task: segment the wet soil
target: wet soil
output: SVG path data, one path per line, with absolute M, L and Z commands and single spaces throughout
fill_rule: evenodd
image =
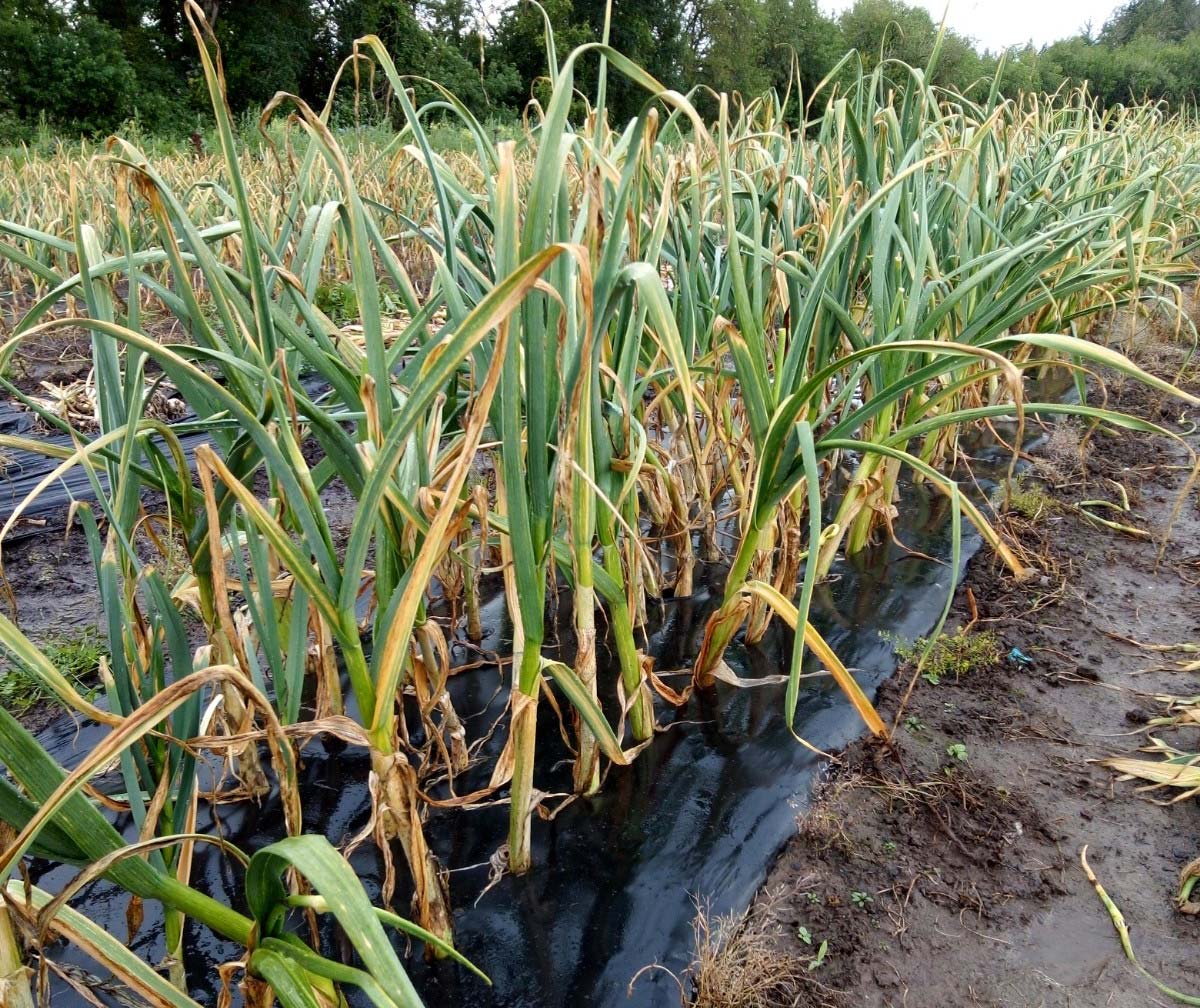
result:
M 956 624 L 998 635 L 1000 661 L 930 685 L 909 664 L 882 686 L 878 701 L 884 720 L 897 722 L 894 753 L 865 740 L 846 748 L 798 821 L 798 834 L 779 857 L 746 919 L 734 927 L 726 951 L 706 968 L 736 974 L 735 962 L 782 962 L 785 978 L 756 999 L 709 1004 L 921 1007 L 933 1005 L 1128 1008 L 1171 1003 L 1123 955 L 1113 924 L 1080 866 L 1080 849 L 1128 921 L 1135 950 L 1148 971 L 1174 989 L 1200 994 L 1200 918 L 1181 915 L 1173 906 L 1181 869 L 1200 853 L 1200 805 L 1190 799 L 1168 807 L 1152 802 L 1172 794 L 1145 794 L 1096 762 L 1112 755 L 1137 755 L 1147 719 L 1163 713 L 1159 695 L 1200 695 L 1200 674 L 1170 670 L 1167 656 L 1128 642 L 1171 644 L 1200 641 L 1200 500 L 1195 487 L 1175 514 L 1192 463 L 1182 444 L 1137 433 L 1096 433 L 1081 442 L 1077 427 L 1051 434 L 1023 486 L 1037 490 L 1033 519 L 1009 516 L 1027 549 L 1040 557 L 1038 576 L 1018 584 L 984 551 L 973 562 L 956 600 Z M 1193 426 L 1178 403 L 1118 381 L 1108 386 L 1109 404 L 1182 433 Z M 1130 513 L 1098 512 L 1160 536 L 1174 522 L 1161 561 L 1158 543 L 1096 526 L 1071 506 L 1082 499 L 1122 500 L 1118 481 L 1129 495 Z M 1171 377 L 1177 358 L 1159 348 L 1149 364 Z M 1166 737 L 1188 752 L 1197 750 L 1195 729 Z M 822 941 L 828 941 L 822 962 L 810 970 Z M 1194 450 L 1200 443 L 1194 432 L 1184 437 Z M 1194 369 L 1184 384 L 1198 391 Z

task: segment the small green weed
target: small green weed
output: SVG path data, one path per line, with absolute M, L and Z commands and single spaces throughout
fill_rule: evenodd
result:
M 97 673 L 101 659 L 107 656 L 99 631 L 90 627 L 74 635 L 56 635 L 45 640 L 42 645 L 43 652 L 61 673 L 86 693 L 87 682 Z M 53 701 L 53 697 L 30 671 L 20 664 L 13 663 L 0 670 L 0 701 L 9 712 L 19 716 L 26 713 L 44 701 Z
M 357 291 L 353 285 L 342 281 L 326 280 L 319 284 L 315 292 L 314 304 L 338 326 L 360 321 L 360 309 Z M 387 290 L 381 290 L 379 300 L 380 311 L 386 318 L 400 310 L 400 306 Z
M 824 962 L 828 953 L 829 943 L 827 938 L 820 942 L 814 955 L 807 960 L 807 970 L 811 972 L 819 968 Z M 801 942 L 811 947 L 814 941 L 813 936 L 807 927 L 799 926 L 797 936 Z
M 964 633 L 961 629 L 953 634 L 942 634 L 935 639 L 931 647 L 927 638 L 919 638 L 910 644 L 893 641 L 896 655 L 903 661 L 919 661 L 925 657 L 921 675 L 929 684 L 938 685 L 943 679 L 952 677 L 956 679 L 973 670 L 990 667 L 1001 660 L 1000 642 L 994 632 Z
M 1006 504 L 1006 510 L 1031 521 L 1036 521 L 1055 508 L 1055 501 L 1040 484 L 1026 482 L 1025 477 L 1019 477 L 1009 489 Z
M 357 293 L 352 285 L 344 282 L 324 281 L 316 289 L 314 301 L 317 307 L 335 323 L 342 324 L 357 320 L 359 313 Z

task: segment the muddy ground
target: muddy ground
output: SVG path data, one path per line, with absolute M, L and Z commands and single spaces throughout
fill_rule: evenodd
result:
M 1096 434 L 1081 445 L 1078 428 L 1059 429 L 1035 458 L 1018 500 L 1033 517 L 1011 514 L 1012 529 L 1039 558 L 1040 575 L 1019 584 L 987 554 L 976 559 L 956 600 L 955 625 L 996 634 L 998 661 L 982 661 L 933 685 L 921 677 L 902 706 L 915 671 L 910 663 L 885 685 L 878 700 L 885 720 L 898 722 L 894 754 L 866 740 L 843 753 L 798 824 L 798 835 L 778 860 L 745 923 L 707 923 L 729 943 L 697 967 L 701 1003 L 716 1006 L 817 1005 L 903 1008 L 948 1005 L 1030 1008 L 1135 1008 L 1172 1002 L 1127 962 L 1110 918 L 1080 866 L 1080 849 L 1128 921 L 1135 951 L 1148 971 L 1174 989 L 1200 996 L 1200 917 L 1182 915 L 1172 906 L 1182 868 L 1200 854 L 1200 806 L 1192 798 L 1167 808 L 1152 801 L 1172 794 L 1145 795 L 1097 762 L 1115 754 L 1136 755 L 1149 719 L 1164 712 L 1159 694 L 1200 696 L 1200 672 L 1170 671 L 1169 661 L 1197 655 L 1152 653 L 1126 641 L 1163 644 L 1200 641 L 1200 500 L 1194 487 L 1177 516 L 1161 562 L 1158 543 L 1096 526 L 1071 507 L 1083 499 L 1121 500 L 1118 481 L 1129 495 L 1130 513 L 1095 512 L 1160 536 L 1170 522 L 1190 472 L 1187 448 L 1138 433 Z M 1190 429 L 1199 413 L 1119 381 L 1108 388 L 1117 406 L 1179 432 Z M 1191 753 L 1199 749 L 1196 727 L 1158 734 Z M 1156 346 L 1142 358 L 1170 376 L 1179 356 Z M 1200 388 L 1194 368 L 1184 380 L 1194 393 Z M 1185 440 L 1200 449 L 1195 430 Z

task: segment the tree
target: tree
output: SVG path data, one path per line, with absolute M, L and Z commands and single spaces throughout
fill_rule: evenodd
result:
M 846 50 L 846 44 L 840 26 L 817 9 L 814 0 L 765 0 L 763 21 L 764 27 L 761 54 L 769 85 L 781 93 L 786 89 L 793 72 L 793 55 L 799 72 L 798 84 L 806 101 Z
M 799 122 L 801 93 L 806 99 L 848 49 L 857 49 L 868 68 L 886 59 L 926 68 L 941 37 L 933 83 L 962 90 L 989 84 L 997 71 L 1005 93 L 1089 82 L 1098 98 L 1109 103 L 1151 97 L 1182 105 L 1200 94 L 1200 0 L 1128 0 L 1102 27 L 1038 50 L 1031 46 L 1010 52 L 1001 66 L 962 35 L 941 31 L 926 9 L 898 0 L 858 0 L 835 21 L 820 12 L 817 0 L 611 0 L 610 43 L 669 88 L 693 91 L 704 115 L 716 112 L 710 90 L 739 92 L 747 101 L 772 88 L 781 95 L 797 75 L 786 117 Z M 199 0 L 222 45 L 230 106 L 237 114 L 261 105 L 282 89 L 320 105 L 357 37 L 377 33 L 422 103 L 440 95 L 432 80 L 458 95 L 477 116 L 516 115 L 531 97 L 544 96 L 538 81 L 548 74 L 543 8 L 554 33 L 560 62 L 575 47 L 604 37 L 607 0 L 517 0 Z M 0 0 L 0 127 L 10 139 L 28 134 L 42 118 L 62 134 L 103 132 L 135 114 L 148 131 L 185 136 L 206 113 L 207 97 L 182 0 Z M 637 113 L 648 98 L 643 88 L 610 68 L 607 92 L 608 116 L 619 125 Z M 595 96 L 600 57 L 589 53 L 575 67 L 579 94 Z
M 136 78 L 136 113 L 151 130 L 167 130 L 188 119 L 194 103 L 189 91 L 189 77 L 196 72 L 197 62 L 193 39 L 182 16 L 183 0 L 78 0 L 76 7 L 82 17 L 92 17 L 119 35 L 122 52 Z
M 258 0 L 253 4 L 225 4 L 214 27 L 221 45 L 230 106 L 237 109 L 265 104 L 278 91 L 304 95 L 311 81 L 309 70 L 315 59 L 317 47 L 323 42 L 313 7 L 284 0 Z
M 512 89 L 499 100 L 519 109 L 539 91 L 535 82 L 551 75 L 555 69 L 547 66 L 545 39 L 545 22 L 541 12 L 531 4 L 519 0 L 504 11 L 495 29 L 491 49 L 495 58 L 502 58 L 512 70 Z M 573 48 L 593 39 L 591 27 L 575 13 L 572 0 L 543 0 L 542 5 L 552 29 L 559 60 Z
M 766 41 L 765 7 L 756 0 L 704 0 L 697 23 L 699 37 L 693 39 L 693 47 L 700 57 L 695 67 L 693 83 L 702 82 L 718 92 L 741 93 L 744 98 L 751 99 L 764 91 L 771 85 L 770 74 L 764 60 Z
M 900 0 L 858 0 L 855 4 L 841 16 L 840 23 L 846 47 L 858 50 L 867 66 L 872 68 L 882 60 L 897 60 L 915 68 L 926 68 L 932 58 L 940 30 L 925 9 L 908 6 Z M 993 65 L 979 56 L 970 41 L 949 30 L 942 37 L 939 59 L 932 78 L 934 83 L 965 90 L 984 78 L 990 78 Z
M 43 119 L 52 127 L 67 134 L 94 133 L 111 130 L 132 113 L 137 89 L 136 76 L 124 52 L 121 34 L 84 10 L 68 14 L 46 0 L 0 0 L 0 123 L 11 139 L 19 139 L 19 131 Z
M 332 27 L 331 42 L 334 60 L 325 57 L 329 70 L 328 77 L 321 82 L 327 89 L 333 69 L 351 54 L 354 40 L 368 34 L 378 35 L 401 74 L 433 80 L 450 90 L 477 114 L 486 113 L 490 103 L 479 68 L 467 57 L 470 41 L 465 28 L 461 38 L 432 31 L 418 19 L 417 10 L 405 0 L 335 0 L 329 7 L 329 22 Z M 414 82 L 419 99 L 426 100 L 439 96 L 433 87 Z M 439 4 L 436 8 L 429 4 L 422 10 L 427 16 L 431 9 L 445 11 L 448 7 Z
M 686 52 L 684 37 L 681 27 L 684 19 L 684 3 L 680 0 L 612 0 L 609 40 L 611 46 L 641 66 L 667 87 L 677 89 L 682 84 Z M 622 74 L 609 72 L 607 98 L 610 114 L 618 123 L 635 115 L 650 95 Z M 604 34 L 606 6 L 602 0 L 584 5 L 580 25 L 585 41 L 601 41 Z M 598 58 L 591 58 L 583 65 L 580 81 L 588 93 L 593 93 L 599 64 Z
M 1117 10 L 1103 28 L 1100 38 L 1102 43 L 1112 46 L 1126 46 L 1139 36 L 1146 36 L 1164 42 L 1181 43 L 1189 34 L 1200 30 L 1200 4 L 1193 0 L 1132 0 Z

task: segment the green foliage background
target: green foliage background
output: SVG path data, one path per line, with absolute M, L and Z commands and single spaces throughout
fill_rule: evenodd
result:
M 226 63 L 230 103 L 235 113 L 251 113 L 280 90 L 321 101 L 357 36 L 380 34 L 402 72 L 438 81 L 456 93 L 480 117 L 512 121 L 539 91 L 546 68 L 542 12 L 525 0 L 498 5 L 487 0 L 226 0 L 212 4 Z M 195 50 L 182 15 L 182 0 L 0 0 L 0 147 L 51 137 L 105 134 L 133 118 L 145 133 L 184 139 L 207 118 Z M 794 65 L 808 94 L 844 53 L 857 48 L 868 68 L 885 57 L 923 66 L 932 50 L 939 27 L 925 10 L 897 0 L 859 0 L 836 19 L 824 15 L 813 0 L 613 0 L 612 43 L 666 84 L 684 92 L 697 86 L 749 95 L 786 86 Z M 1099 99 L 1111 105 L 1150 96 L 1183 107 L 1200 92 L 1200 0 L 1132 0 L 1102 26 L 1082 25 L 1078 35 L 1041 48 L 1029 46 L 1001 54 L 982 52 L 968 39 L 948 33 L 936 71 L 936 82 L 966 91 L 990 81 L 1000 69 L 1003 90 L 1047 91 L 1087 80 Z M 543 0 L 561 52 L 602 35 L 605 10 L 603 0 Z M 618 118 L 634 114 L 641 99 L 622 78 L 613 80 L 608 103 Z M 590 94 L 595 63 L 582 69 L 580 90 Z M 351 118 L 355 105 L 348 87 L 340 117 Z M 384 116 L 382 103 L 367 103 L 368 115 Z M 433 97 L 433 88 L 417 85 L 421 97 Z

